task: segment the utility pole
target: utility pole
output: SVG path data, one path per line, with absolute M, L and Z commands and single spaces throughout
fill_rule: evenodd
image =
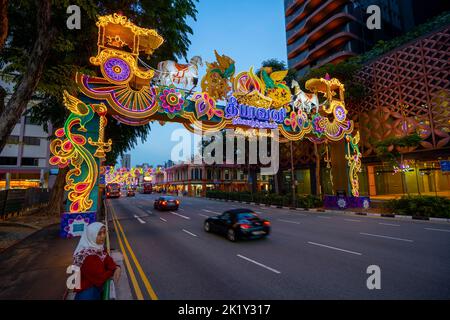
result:
M 294 168 L 293 157 L 293 143 L 291 139 L 290 144 L 290 148 L 291 166 L 291 175 L 292 193 L 292 204 L 295 208 L 296 203 L 295 186 Z

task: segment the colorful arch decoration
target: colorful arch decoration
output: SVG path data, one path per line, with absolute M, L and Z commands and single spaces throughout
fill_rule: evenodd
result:
M 227 128 L 256 128 L 270 130 L 278 129 L 284 139 L 295 141 L 305 139 L 320 143 L 327 141 L 347 140 L 348 149 L 357 155 L 347 157 L 351 174 L 352 195 L 358 196 L 357 173 L 360 169 L 360 155 L 357 145 L 359 138 L 350 136 L 354 129 L 353 122 L 348 119 L 344 98 L 344 86 L 338 79 L 329 77 L 308 80 L 306 87 L 311 93 L 303 93 L 297 85 L 293 94 L 284 81 L 288 71 L 273 71 L 269 68 L 262 68 L 258 75 L 251 69 L 235 74 L 234 60 L 215 51 L 216 61 L 207 64 L 207 71 L 201 82 L 201 91 L 169 85 L 160 85 L 156 80 L 162 71 L 143 66 L 138 56 L 143 53 L 150 55 L 165 41 L 155 30 L 138 27 L 123 15 L 115 14 L 99 17 L 98 23 L 98 54 L 89 61 L 100 68 L 101 77 L 77 73 L 75 79 L 79 91 L 76 97 L 64 91 L 64 104 L 71 112 L 63 128 L 56 130 L 56 138 L 51 144 L 51 165 L 72 167 L 66 177 L 68 193 L 67 219 L 81 221 L 86 214 L 96 213 L 99 201 L 98 182 L 112 173 L 101 167 L 102 161 L 111 147 L 112 141 L 104 141 L 104 129 L 107 124 L 106 112 L 117 120 L 128 125 L 141 126 L 153 120 L 177 122 L 182 123 L 188 130 L 217 131 Z M 73 228 L 64 224 L 65 236 L 73 234 Z M 77 219 L 73 219 L 72 213 L 80 215 Z M 185 67 L 175 63 L 177 69 Z

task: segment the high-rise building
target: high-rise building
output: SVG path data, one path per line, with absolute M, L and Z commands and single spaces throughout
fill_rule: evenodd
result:
M 5 188 L 8 181 L 9 188 L 29 188 L 33 187 L 37 188 L 41 187 L 46 188 L 52 186 L 54 177 L 50 169 L 49 160 L 50 151 L 49 146 L 48 133 L 44 131 L 43 127 L 33 122 L 29 116 L 22 115 L 7 139 L 7 143 L 0 154 L 0 190 Z M 53 130 L 49 123 L 49 133 Z
M 295 68 L 301 76 L 307 73 L 309 69 L 322 66 L 328 63 L 337 63 L 348 58 L 367 51 L 379 40 L 388 40 L 410 30 L 415 26 L 444 11 L 449 10 L 450 2 L 439 0 L 303 0 L 285 0 L 285 11 L 288 64 L 289 68 Z M 381 10 L 381 29 L 370 30 L 366 23 L 369 16 L 366 9 L 371 5 L 377 5 Z
M 129 154 L 123 154 L 121 160 L 121 167 L 124 168 L 131 169 L 131 155 Z

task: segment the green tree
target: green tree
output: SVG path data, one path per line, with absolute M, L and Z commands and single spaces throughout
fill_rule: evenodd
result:
M 9 3 L 8 9 L 9 23 L 8 40 L 0 53 L 1 76 L 5 81 L 17 84 L 10 100 L 6 106 L 0 105 L 0 150 L 4 147 L 4 142 L 31 99 L 37 103 L 30 111 L 31 117 L 45 125 L 49 121 L 54 128 L 61 127 L 68 113 L 62 103 L 62 93 L 64 89 L 76 95 L 74 78 L 76 71 L 96 76 L 98 68 L 89 65 L 89 57 L 95 56 L 97 49 L 97 28 L 95 24 L 97 16 L 119 12 L 128 17 L 139 26 L 156 29 L 167 41 L 150 57 L 141 57 L 146 63 L 155 66 L 159 60 L 185 58 L 190 42 L 187 36 L 193 32 L 184 19 L 188 17 L 196 18 L 195 0 L 109 1 L 78 0 L 42 1 L 20 0 Z M 136 145 L 138 139 L 145 140 L 148 136 L 150 129 L 149 125 L 134 127 L 121 124 L 108 115 L 108 125 L 105 131 L 105 137 L 113 139 L 113 149 L 107 156 L 107 163 L 114 163 L 118 155 Z M 81 30 L 70 30 L 66 28 L 67 6 L 74 4 L 81 7 Z M 60 204 L 63 193 L 65 170 L 59 172 L 50 203 Z M 54 206 L 48 210 L 56 214 L 60 212 L 61 208 Z M 0 103 L 4 95 L 0 89 Z
M 356 77 L 357 72 L 361 69 L 361 65 L 354 61 L 348 60 L 350 61 L 345 61 L 335 64 L 327 64 L 321 67 L 312 69 L 305 75 L 297 80 L 304 91 L 305 87 L 305 84 L 307 80 L 314 78 L 323 78 L 327 73 L 333 78 L 337 78 L 344 84 L 345 88 L 345 97 L 346 101 L 356 102 L 360 101 L 365 98 L 367 93 L 365 88 Z

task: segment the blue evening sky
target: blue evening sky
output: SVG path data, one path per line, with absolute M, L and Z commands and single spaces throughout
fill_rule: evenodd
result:
M 214 49 L 220 54 L 225 54 L 236 60 L 236 73 L 248 69 L 252 66 L 256 69 L 260 66 L 262 61 L 274 58 L 287 62 L 284 13 L 284 5 L 282 0 L 201 0 L 197 5 L 197 21 L 189 20 L 189 24 L 193 30 L 193 34 L 190 38 L 191 44 L 188 55 L 188 59 L 196 55 L 200 55 L 204 61 L 215 62 Z M 175 123 L 167 123 L 163 126 L 154 121 L 151 125 L 151 132 L 146 142 L 140 143 L 133 149 L 126 153 L 131 153 L 131 162 L 132 166 L 146 162 L 152 165 L 162 164 L 170 158 L 172 148 L 178 141 L 171 141 L 170 137 L 173 130 L 184 127 Z M 206 70 L 205 65 L 200 71 L 200 80 Z M 196 87 L 201 90 L 200 86 Z

